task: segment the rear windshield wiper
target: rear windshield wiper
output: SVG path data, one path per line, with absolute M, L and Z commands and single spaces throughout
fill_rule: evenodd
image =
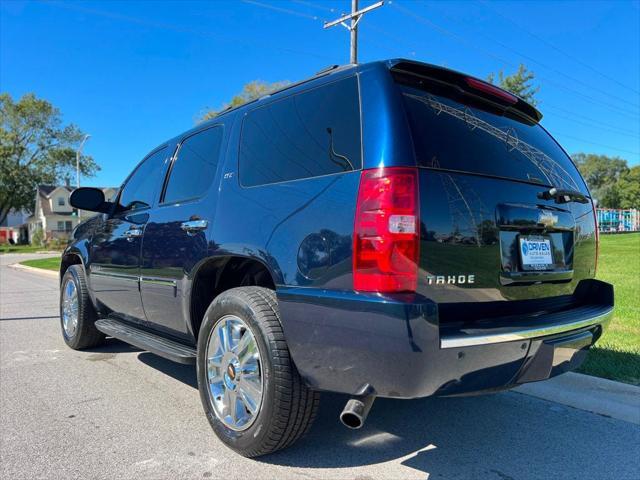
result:
M 538 198 L 548 200 L 554 199 L 556 203 L 567 203 L 572 202 L 583 203 L 588 203 L 589 199 L 585 195 L 578 191 L 566 189 L 560 189 L 553 187 L 547 191 L 542 192 L 538 193 Z

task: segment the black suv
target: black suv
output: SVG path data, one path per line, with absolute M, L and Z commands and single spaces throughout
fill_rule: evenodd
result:
M 333 68 L 221 115 L 158 146 L 134 169 L 113 201 L 106 201 L 100 189 L 80 188 L 70 197 L 73 207 L 101 213 L 77 226 L 61 264 L 61 324 L 65 341 L 72 349 L 95 347 L 108 335 L 181 363 L 195 363 L 202 404 L 214 431 L 225 444 L 246 456 L 258 456 L 289 446 L 309 429 L 318 407 L 320 390 L 351 395 L 340 418 L 351 429 L 362 426 L 375 397 L 409 398 L 492 392 L 547 378 L 578 367 L 613 313 L 612 285 L 595 280 L 598 239 L 593 203 L 584 181 L 566 153 L 539 123 L 542 114 L 521 99 L 481 80 L 444 68 L 402 59 Z

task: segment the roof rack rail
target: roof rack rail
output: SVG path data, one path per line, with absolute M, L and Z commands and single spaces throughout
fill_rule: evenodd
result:
M 230 105 L 215 113 L 217 116 L 224 114 L 257 102 L 263 99 L 290 89 L 313 80 L 320 76 L 325 75 L 332 71 L 343 67 L 343 66 L 335 64 L 318 71 L 314 76 L 298 81 L 290 83 L 280 88 L 262 96 L 237 106 Z
M 336 69 L 340 67 L 340 65 L 336 64 L 332 65 L 331 65 L 322 69 L 317 72 L 316 71 L 316 75 L 320 75 L 328 72 L 332 70 Z

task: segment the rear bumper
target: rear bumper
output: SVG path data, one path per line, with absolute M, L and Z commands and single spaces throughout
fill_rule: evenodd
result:
M 613 288 L 609 284 L 589 279 L 580 289 L 584 302 L 559 312 L 518 318 L 506 317 L 488 326 L 485 322 L 471 328 L 443 328 L 439 325 L 437 304 L 419 295 L 397 295 L 391 296 L 302 288 L 280 288 L 277 292 L 284 332 L 294 361 L 303 378 L 313 388 L 356 395 L 372 389 L 381 397 L 414 398 L 435 395 L 456 395 L 509 388 L 520 383 L 541 380 L 578 367 L 583 361 L 589 346 L 599 338 L 613 311 Z
M 495 328 L 488 332 L 484 329 L 471 329 L 463 330 L 456 334 L 448 335 L 441 335 L 440 344 L 442 348 L 459 348 L 508 342 L 526 340 L 565 334 L 571 332 L 585 329 L 608 322 L 612 313 L 613 306 L 597 305 L 588 305 L 567 311 L 554 314 L 546 315 L 541 323 L 533 324 L 529 323 L 517 324 Z

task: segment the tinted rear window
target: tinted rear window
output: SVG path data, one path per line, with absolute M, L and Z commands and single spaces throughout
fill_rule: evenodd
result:
M 345 79 L 291 96 L 248 112 L 244 120 L 241 137 L 239 167 L 241 184 L 246 187 L 331 174 L 360 169 L 361 162 L 359 98 L 356 76 Z
M 495 113 L 478 107 L 463 104 L 454 99 L 402 84 L 400 88 L 412 134 L 417 163 L 422 166 L 510 178 L 581 191 L 587 193 L 586 187 L 572 161 L 540 125 Z

